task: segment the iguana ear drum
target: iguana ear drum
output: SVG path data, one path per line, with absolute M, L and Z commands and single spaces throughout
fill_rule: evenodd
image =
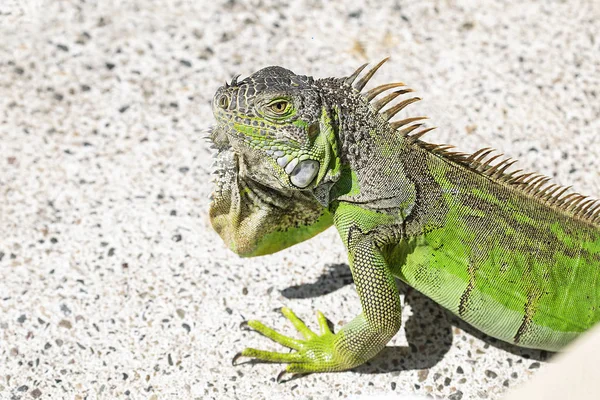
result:
M 299 188 L 305 188 L 313 181 L 317 174 L 319 170 L 320 165 L 318 161 L 312 160 L 304 160 L 299 163 L 293 170 L 290 174 L 290 180 L 293 185 Z

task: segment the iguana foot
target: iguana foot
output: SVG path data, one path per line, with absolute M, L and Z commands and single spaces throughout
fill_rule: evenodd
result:
M 287 306 L 281 309 L 283 314 L 305 338 L 305 340 L 296 339 L 283 335 L 254 319 L 242 324 L 280 344 L 296 351 L 287 353 L 276 352 L 247 348 L 237 354 L 232 361 L 233 365 L 241 357 L 248 357 L 262 361 L 289 364 L 286 368 L 278 377 L 278 382 L 285 373 L 300 374 L 315 372 L 324 372 L 345 370 L 357 365 L 351 361 L 353 357 L 340 354 L 336 348 L 336 343 L 341 333 L 335 334 L 330 331 L 326 317 L 318 310 L 317 317 L 320 329 L 320 336 L 310 330 Z

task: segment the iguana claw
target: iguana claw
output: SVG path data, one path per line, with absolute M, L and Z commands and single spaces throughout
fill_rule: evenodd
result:
M 276 379 L 277 383 L 282 383 L 284 382 L 282 378 L 283 378 L 284 375 L 288 373 L 284 368 L 277 376 Z
M 277 383 L 287 383 L 304 375 L 306 374 L 296 373 L 291 373 L 285 369 L 278 374 L 276 379 Z M 290 374 L 291 376 L 287 379 L 283 379 L 283 378 L 286 374 Z
M 239 329 L 246 331 L 250 331 L 251 330 L 249 326 L 248 325 L 248 321 L 242 321 L 239 326 Z
M 237 352 L 239 353 L 236 353 L 231 362 L 232 366 L 236 366 L 237 365 L 236 362 L 239 358 L 243 357 L 242 352 Z

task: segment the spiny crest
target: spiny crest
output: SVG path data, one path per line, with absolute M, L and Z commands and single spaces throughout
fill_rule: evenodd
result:
M 390 127 L 398 132 L 409 141 L 435 154 L 464 166 L 473 171 L 502 183 L 509 185 L 528 195 L 538 199 L 544 203 L 567 212 L 580 219 L 596 224 L 600 224 L 600 200 L 591 198 L 577 193 L 566 194 L 570 188 L 551 183 L 551 179 L 541 174 L 525 172 L 521 169 L 509 172 L 506 171 L 517 161 L 510 158 L 502 159 L 503 154 L 494 154 L 495 150 L 488 148 L 481 149 L 472 154 L 453 151 L 454 146 L 443 144 L 433 144 L 421 141 L 421 137 L 436 127 L 424 128 L 423 123 L 412 124 L 428 117 L 418 116 L 390 122 Z M 381 85 L 362 93 L 365 98 L 380 115 L 387 121 L 407 106 L 422 99 L 418 97 L 408 98 L 382 111 L 384 107 L 397 97 L 414 91 L 401 82 Z M 376 72 L 389 58 L 388 56 L 364 74 L 362 78 L 355 83 L 356 80 L 368 64 L 364 64 L 345 80 L 360 92 Z M 380 100 L 375 99 L 387 90 L 404 87 L 384 96 Z
M 433 144 L 421 142 L 420 146 L 434 153 L 463 165 L 470 169 L 495 180 L 515 187 L 522 192 L 540 200 L 544 203 L 567 212 L 580 219 L 596 224 L 600 224 L 600 200 L 591 198 L 577 193 L 566 194 L 571 187 L 566 187 L 550 182 L 552 179 L 541 174 L 518 170 L 507 172 L 510 167 L 518 161 L 508 158 L 501 158 L 504 154 L 494 154 L 495 150 L 488 148 L 483 148 L 470 155 L 464 153 L 451 151 L 455 146 Z
M 395 82 L 381 85 L 362 93 L 366 100 L 371 103 L 374 110 L 380 114 L 385 121 L 390 121 L 397 114 L 409 105 L 422 99 L 418 97 L 412 97 L 400 101 L 384 110 L 384 107 L 400 96 L 414 91 L 401 82 Z M 390 122 L 391 129 L 398 131 L 403 136 L 409 138 L 410 142 L 414 143 L 424 135 L 436 127 L 424 128 L 423 124 L 414 124 L 412 123 L 426 119 L 428 117 L 420 116 Z M 383 64 L 390 58 L 386 57 L 369 70 L 357 81 L 356 80 L 369 63 L 364 64 L 357 69 L 353 74 L 346 78 L 346 82 L 360 92 Z M 375 99 L 383 93 L 391 89 L 401 88 L 392 92 L 379 99 Z

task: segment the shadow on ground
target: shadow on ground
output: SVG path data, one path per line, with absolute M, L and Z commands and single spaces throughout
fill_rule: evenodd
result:
M 369 362 L 355 369 L 356 372 L 367 373 L 381 373 L 386 372 L 425 369 L 431 368 L 441 361 L 452 345 L 452 325 L 480 339 L 486 343 L 485 347 L 492 346 L 524 358 L 542 361 L 546 360 L 553 354 L 546 351 L 522 348 L 503 342 L 484 334 L 458 318 L 453 314 L 424 295 L 402 282 L 398 281 L 399 291 L 405 295 L 405 303 L 411 306 L 413 314 L 404 326 L 409 347 L 388 346 L 375 358 Z M 302 299 L 323 296 L 339 289 L 353 282 L 348 264 L 334 264 L 314 282 L 285 288 L 281 292 L 283 296 L 289 299 Z

